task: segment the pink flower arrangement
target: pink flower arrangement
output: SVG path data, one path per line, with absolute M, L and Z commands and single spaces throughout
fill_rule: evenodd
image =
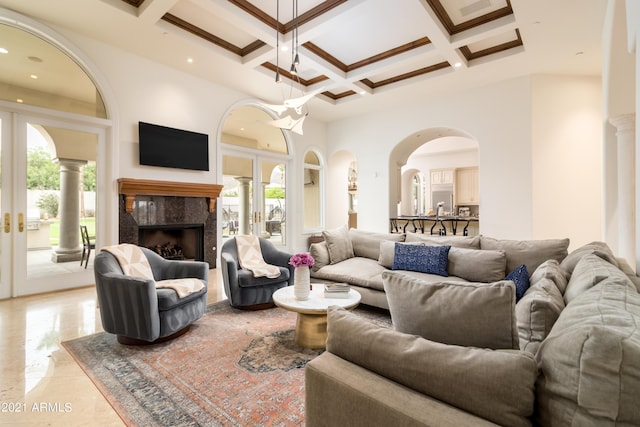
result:
M 295 267 L 300 267 L 304 266 L 309 267 L 313 266 L 315 262 L 314 258 L 308 253 L 299 253 L 292 256 L 289 261 L 289 264 Z

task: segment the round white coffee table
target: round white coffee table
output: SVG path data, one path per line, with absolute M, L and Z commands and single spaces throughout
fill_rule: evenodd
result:
M 329 306 L 339 306 L 346 309 L 352 309 L 358 306 L 362 296 L 356 291 L 350 288 L 348 298 L 326 298 L 324 295 L 324 284 L 312 284 L 312 288 L 308 299 L 302 301 L 295 298 L 293 291 L 293 285 L 279 289 L 273 294 L 273 301 L 277 306 L 289 311 L 297 312 L 297 319 L 295 333 L 297 345 L 307 348 L 325 348 L 327 337 L 327 310 Z

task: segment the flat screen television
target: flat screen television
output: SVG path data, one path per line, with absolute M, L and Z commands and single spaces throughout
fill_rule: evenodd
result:
M 141 165 L 155 166 L 173 168 L 208 171 L 209 167 L 208 142 L 208 135 L 200 133 L 167 127 L 143 122 L 139 122 L 138 130 L 139 136 L 139 161 Z

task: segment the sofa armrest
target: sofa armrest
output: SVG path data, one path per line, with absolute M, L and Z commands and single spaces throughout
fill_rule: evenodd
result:
M 162 280 L 189 278 L 196 278 L 202 280 L 206 285 L 208 282 L 209 270 L 209 266 L 207 262 L 199 261 L 166 260 L 166 262 L 161 270 Z
M 496 426 L 496 424 L 406 387 L 328 352 L 324 353 L 307 364 L 305 371 L 305 423 L 308 427 L 349 425 L 350 426 L 432 426 L 471 427 Z
M 529 426 L 534 407 L 535 383 L 537 376 L 536 362 L 531 354 L 517 350 L 493 350 L 444 344 L 431 341 L 415 335 L 404 334 L 372 323 L 346 310 L 333 306 L 328 309 L 328 327 L 327 351 L 407 387 L 468 412 L 501 425 L 520 426 Z
M 292 254 L 278 249 L 273 245 L 261 245 L 262 253 L 264 261 L 269 264 L 287 268 L 289 271 L 289 279 L 288 281 L 289 285 L 293 285 L 294 269 L 295 269 L 292 265 L 288 264 Z

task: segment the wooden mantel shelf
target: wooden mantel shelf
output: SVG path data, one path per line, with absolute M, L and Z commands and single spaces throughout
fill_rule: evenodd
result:
M 125 195 L 125 209 L 127 213 L 132 213 L 135 196 L 142 195 L 175 196 L 182 197 L 203 197 L 208 198 L 208 212 L 214 212 L 216 201 L 224 185 L 177 182 L 148 180 L 121 178 L 118 180 L 119 194 Z

